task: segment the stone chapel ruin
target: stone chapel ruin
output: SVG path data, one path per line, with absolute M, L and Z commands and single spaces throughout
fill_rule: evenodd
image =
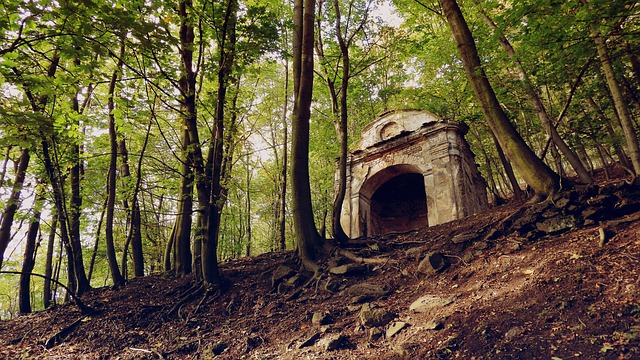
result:
M 456 121 L 444 120 L 433 114 L 425 111 L 398 111 L 386 113 L 364 128 L 358 150 L 350 153 L 347 166 L 347 190 L 341 213 L 341 223 L 348 236 L 355 238 L 362 236 L 376 236 L 396 232 L 400 232 L 443 223 L 477 213 L 487 207 L 485 184 L 474 161 L 474 156 L 463 136 L 468 130 L 467 126 Z

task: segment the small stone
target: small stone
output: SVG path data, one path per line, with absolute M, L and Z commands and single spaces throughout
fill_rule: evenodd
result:
M 274 271 L 272 275 L 272 287 L 273 287 L 277 286 L 281 281 L 295 273 L 294 272 L 290 267 L 282 265 L 280 265 Z
M 427 275 L 439 272 L 447 268 L 449 264 L 446 258 L 442 253 L 435 252 L 427 254 L 418 266 L 418 272 L 422 273 Z
M 426 329 L 429 330 L 440 330 L 444 328 L 444 320 L 443 320 L 439 318 L 434 318 L 422 326 Z
M 346 335 L 338 334 L 330 335 L 322 339 L 318 342 L 318 346 L 325 351 L 331 351 L 336 350 L 341 348 L 347 339 Z
M 331 323 L 331 320 L 329 316 L 328 312 L 324 311 L 320 312 L 314 312 L 312 316 L 312 324 L 319 325 L 326 325 Z
M 366 327 L 379 327 L 384 326 L 390 322 L 394 319 L 396 315 L 392 312 L 388 310 L 380 308 L 374 308 L 368 304 L 364 304 L 360 312 L 360 317 L 361 323 Z
M 367 269 L 365 265 L 357 264 L 345 264 L 347 265 L 342 265 L 330 268 L 329 272 L 336 275 L 351 275 L 363 272 Z
M 473 244 L 473 248 L 479 250 L 485 250 L 489 248 L 490 246 L 488 242 L 484 241 L 478 241 Z
M 541 231 L 548 234 L 558 234 L 569 230 L 577 225 L 577 221 L 575 217 L 571 216 L 564 217 L 556 217 L 547 219 L 541 222 L 536 223 L 536 228 Z
M 419 258 L 422 254 L 424 251 L 425 250 L 421 247 L 415 247 L 413 248 L 408 249 L 405 251 L 405 255 L 409 258 L 414 260 Z
M 463 233 L 455 235 L 451 240 L 453 243 L 458 244 L 466 242 L 478 237 L 478 236 L 477 232 L 470 232 L 466 233 Z
M 451 303 L 455 300 L 455 295 L 450 296 L 446 297 L 442 297 L 435 295 L 426 295 L 421 297 L 415 301 L 410 305 L 410 310 L 419 313 L 424 313 L 436 309 L 441 308 Z
M 352 296 L 361 296 L 377 298 L 382 297 L 388 295 L 392 292 L 389 286 L 384 284 L 362 283 L 357 283 L 346 289 L 346 293 Z
M 388 339 L 392 337 L 398 333 L 403 329 L 409 325 L 408 323 L 399 321 L 397 321 L 392 323 L 386 331 L 386 338 Z
M 523 332 L 524 334 L 524 329 L 520 327 L 513 327 L 506 332 L 504 336 L 506 341 L 508 341 L 520 336 Z
M 313 334 L 308 338 L 304 341 L 298 345 L 298 349 L 302 349 L 302 348 L 311 346 L 315 344 L 320 338 L 321 334 L 318 332 L 317 332 Z

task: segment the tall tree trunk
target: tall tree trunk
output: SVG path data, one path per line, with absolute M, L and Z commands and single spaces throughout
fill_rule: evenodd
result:
M 44 275 L 45 275 L 43 287 L 43 303 L 45 309 L 49 308 L 52 304 L 52 297 L 51 280 L 53 273 L 53 256 L 56 234 L 56 230 L 58 221 L 57 218 L 57 214 L 54 214 L 52 218 L 51 223 L 48 239 L 47 246 Z
M 246 179 L 246 214 L 247 212 L 246 221 L 246 233 L 247 241 L 245 249 L 245 256 L 249 257 L 251 254 L 252 235 L 251 228 L 251 219 L 252 215 L 250 190 L 251 176 L 251 170 L 249 166 L 249 162 L 247 160 Z
M 111 78 L 108 93 L 109 128 L 110 148 L 110 158 L 107 187 L 108 198 L 106 212 L 105 237 L 107 259 L 112 279 L 114 286 L 118 287 L 124 284 L 125 280 L 118 266 L 116 254 L 113 229 L 116 194 L 116 181 L 117 165 L 118 147 L 117 140 L 116 121 L 114 113 L 115 109 L 115 101 L 114 103 L 115 90 L 118 79 L 118 74 L 123 65 L 124 41 L 121 46 L 119 59 L 116 68 L 113 72 Z
M 81 153 L 82 149 L 79 143 L 75 142 L 71 147 L 71 160 L 72 164 L 69 175 L 71 190 L 71 194 L 69 202 L 69 239 L 74 255 L 82 253 L 82 248 L 80 230 L 82 209 L 81 180 L 83 170 L 83 166 L 81 158 Z M 90 288 L 89 282 L 86 276 L 83 260 L 81 256 L 74 260 L 74 270 L 76 273 L 76 280 L 77 294 L 80 295 Z M 75 112 L 80 114 L 78 98 L 77 93 L 72 100 L 72 105 Z
M 182 177 L 178 203 L 178 213 L 176 217 L 176 224 L 172 236 L 172 242 L 174 251 L 173 268 L 177 276 L 183 276 L 192 273 L 191 263 L 192 261 L 191 244 L 191 231 L 193 219 L 192 217 L 193 207 L 193 185 L 194 177 L 193 172 L 189 163 L 192 159 L 192 155 L 190 152 L 191 142 L 186 126 L 183 130 L 183 150 L 186 158 L 182 165 Z
M 205 216 L 208 204 L 208 197 L 202 195 L 203 190 L 201 185 L 204 180 L 204 165 L 197 125 L 196 104 L 196 75 L 193 69 L 193 50 L 195 46 L 194 28 L 190 13 L 193 7 L 193 0 L 184 0 L 179 3 L 178 10 L 181 22 L 179 32 L 180 48 L 179 46 L 181 64 L 180 69 L 181 75 L 179 81 L 181 99 L 180 105 L 183 128 L 183 150 L 185 154 L 185 163 L 183 163 L 183 182 L 181 188 L 178 216 L 179 222 L 174 230 L 174 267 L 177 275 L 182 276 L 192 272 L 191 234 L 193 201 L 193 187 L 194 179 L 198 189 L 198 200 L 199 216 Z
M 496 147 L 497 154 L 509 181 L 515 200 L 521 200 L 525 198 L 525 194 L 520 187 L 519 183 L 516 177 L 510 162 L 506 158 L 504 153 L 495 135 L 491 131 L 492 138 Z
M 489 82 L 481 63 L 472 35 L 456 1 L 452 0 L 439 0 L 458 47 L 465 71 L 483 110 L 486 120 L 499 142 L 506 155 L 524 179 L 539 196 L 550 196 L 559 190 L 559 177 L 545 164 L 540 160 L 524 141 L 504 112 Z
M 224 204 L 223 176 L 225 171 L 224 154 L 224 145 L 225 135 L 224 130 L 225 108 L 227 102 L 226 95 L 235 58 L 236 34 L 236 26 L 239 7 L 238 0 L 227 0 L 223 22 L 218 35 L 220 40 L 218 45 L 219 59 L 217 76 L 218 80 L 218 86 L 217 99 L 214 120 L 214 132 L 210 149 L 210 158 L 209 167 L 211 171 L 211 184 L 209 201 L 210 207 L 208 214 L 207 236 L 203 237 L 202 246 L 202 266 L 204 282 L 208 286 L 216 286 L 223 287 L 225 282 L 219 271 L 217 257 L 217 249 L 219 240 L 221 211 Z
M 95 266 L 95 262 L 97 255 L 99 244 L 100 236 L 102 232 L 102 228 L 105 216 L 109 198 L 108 196 L 104 199 L 95 235 L 95 240 L 90 262 L 89 267 L 88 275 L 87 276 L 89 281 L 91 281 L 93 273 Z
M 40 225 L 40 221 L 42 209 L 42 204 L 44 200 L 42 190 L 38 190 L 37 198 L 33 208 L 34 212 L 27 234 L 26 242 L 24 250 L 23 261 L 20 277 L 19 286 L 19 310 L 21 314 L 31 313 L 32 311 L 30 298 L 31 296 L 30 287 L 31 273 L 33 270 L 35 264 L 36 248 L 36 240 L 38 236 Z
M 303 264 L 308 270 L 317 271 L 319 266 L 314 262 L 325 246 L 324 239 L 320 237 L 314 222 L 309 179 L 309 124 L 312 99 L 313 79 L 313 67 L 315 0 L 294 0 L 294 26 L 293 49 L 294 85 L 295 101 L 293 114 L 292 147 L 292 208 L 298 254 Z
M 624 168 L 632 169 L 633 165 L 629 161 L 629 159 L 621 145 L 621 142 L 619 136 L 614 129 L 612 120 L 600 109 L 595 102 L 592 97 L 587 97 L 587 104 L 591 111 L 595 112 L 599 117 L 603 119 L 603 123 L 611 140 L 612 145 L 620 163 Z
M 144 276 L 144 258 L 142 246 L 141 219 L 140 205 L 138 199 L 141 181 L 141 174 L 142 162 L 148 141 L 152 124 L 150 121 L 138 161 L 136 182 L 133 191 L 131 201 L 131 207 L 129 217 L 130 228 L 127 237 L 126 245 L 131 244 L 134 272 L 134 277 L 139 277 Z M 131 175 L 126 144 L 124 137 L 119 143 L 119 149 L 122 160 L 122 176 L 126 179 L 130 179 Z M 122 274 L 126 272 L 127 246 L 123 252 L 122 265 Z
M 4 253 L 11 239 L 11 229 L 13 225 L 13 221 L 20 204 L 20 194 L 23 187 L 30 158 L 29 148 L 23 148 L 19 159 L 13 184 L 12 190 L 5 209 L 2 214 L 0 226 L 0 269 L 2 265 Z
M 581 181 L 585 183 L 592 183 L 593 180 L 575 152 L 570 149 L 558 132 L 538 93 L 521 63 L 515 56 L 515 51 L 508 39 L 503 34 L 499 34 L 499 40 L 500 44 L 507 54 L 513 61 L 517 73 L 520 81 L 523 85 L 527 96 L 532 104 L 536 113 L 548 136 L 562 153 L 573 168 Z M 498 32 L 498 27 L 486 13 L 477 0 L 473 0 L 480 11 L 480 13 L 487 25 L 494 31 Z
M 60 230 L 62 242 L 69 255 L 68 262 L 69 287 L 77 295 L 81 295 L 89 289 L 90 287 L 84 268 L 81 245 L 70 238 L 69 233 L 69 223 L 64 202 L 64 196 L 62 188 L 63 184 L 60 175 L 55 169 L 52 162 L 49 147 L 49 143 L 44 133 L 41 142 L 43 153 L 43 160 L 46 172 L 50 182 L 54 199 L 55 208 L 58 215 L 58 221 L 60 225 Z
M 285 78 L 284 101 L 282 117 L 283 129 L 283 138 L 282 165 L 280 182 L 281 180 L 279 195 L 279 217 L 278 221 L 279 239 L 279 250 L 286 250 L 286 239 L 285 235 L 286 227 L 286 203 L 288 159 L 288 124 L 287 120 L 288 102 L 289 98 L 288 94 L 289 84 L 289 61 L 287 57 L 285 60 Z
M 613 98 L 614 105 L 621 123 L 626 142 L 627 152 L 630 157 L 633 168 L 636 174 L 640 174 L 640 148 L 637 135 L 634 126 L 628 107 L 615 75 L 611 60 L 604 40 L 598 30 L 595 30 L 590 34 L 595 44 L 608 87 Z

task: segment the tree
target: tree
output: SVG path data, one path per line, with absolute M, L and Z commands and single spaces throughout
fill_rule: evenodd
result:
M 627 103 L 616 78 L 606 44 L 598 29 L 594 29 L 591 34 L 597 50 L 601 65 L 602 70 L 605 76 L 606 82 L 612 97 L 615 108 L 623 129 L 627 147 L 627 151 L 630 157 L 635 173 L 640 175 L 640 147 L 637 135 L 630 113 Z
M 348 120 L 349 116 L 348 101 L 349 82 L 354 73 L 360 73 L 370 65 L 361 59 L 355 67 L 351 62 L 350 49 L 359 36 L 365 31 L 369 18 L 370 9 L 373 1 L 366 1 L 360 4 L 350 0 L 346 5 L 347 9 L 347 18 L 343 19 L 340 2 L 333 0 L 331 3 L 334 14 L 333 34 L 336 38 L 338 50 L 331 58 L 336 58 L 336 64 L 332 63 L 325 55 L 325 48 L 326 42 L 323 38 L 322 23 L 319 18 L 317 29 L 317 52 L 323 77 L 329 91 L 331 102 L 331 110 L 334 117 L 334 122 L 336 133 L 340 146 L 338 161 L 338 177 L 331 217 L 333 237 L 340 243 L 345 243 L 348 238 L 340 222 L 341 212 L 346 192 L 347 178 L 348 132 Z M 322 9 L 324 1 L 319 2 L 319 8 Z M 364 58 L 368 55 L 365 50 Z
M 313 82 L 313 68 L 315 0 L 295 0 L 294 6 L 293 60 L 294 98 L 291 165 L 292 179 L 292 208 L 298 254 L 305 268 L 314 272 L 318 270 L 318 266 L 315 262 L 318 255 L 322 253 L 326 244 L 319 234 L 315 225 L 311 201 L 311 195 L 309 179 L 309 125 L 311 114 L 311 109 Z
M 0 269 L 2 265 L 4 253 L 11 239 L 11 229 L 13 225 L 13 221 L 20 202 L 20 194 L 23 187 L 30 158 L 29 149 L 27 148 L 23 148 L 19 159 L 12 190 L 9 200 L 0 220 Z
M 20 276 L 19 295 L 19 311 L 23 314 L 29 313 L 32 311 L 31 302 L 31 293 L 30 289 L 31 281 L 31 273 L 35 267 L 37 247 L 36 241 L 38 237 L 40 226 L 40 221 L 42 210 L 42 204 L 44 200 L 42 187 L 39 187 L 37 197 L 33 209 L 33 215 L 28 229 L 24 251 L 22 268 Z
M 526 94 L 543 126 L 548 136 L 563 154 L 576 172 L 580 180 L 585 183 L 590 183 L 594 181 L 576 154 L 569 147 L 559 134 L 541 98 L 531 82 L 530 77 L 524 69 L 521 62 L 516 58 L 515 50 L 508 39 L 504 34 L 498 33 L 499 43 L 507 54 L 512 60 L 519 79 L 522 83 Z M 481 8 L 478 0 L 473 0 L 479 9 L 480 14 L 490 28 L 494 31 L 499 31 L 498 27 L 483 9 Z
M 459 53 L 467 76 L 472 86 L 477 99 L 481 106 L 487 123 L 495 135 L 506 155 L 512 162 L 518 172 L 539 196 L 550 196 L 559 190 L 559 178 L 549 167 L 540 160 L 524 141 L 518 132 L 513 126 L 504 112 L 490 84 L 483 68 L 471 33 L 459 7 L 455 0 L 439 0 L 448 23 L 457 44 Z
M 110 158 L 107 185 L 108 200 L 106 210 L 105 240 L 107 247 L 107 256 L 112 279 L 114 286 L 119 287 L 124 285 L 125 280 L 119 269 L 117 261 L 114 243 L 114 234 L 113 234 L 115 202 L 116 198 L 116 177 L 118 149 L 117 140 L 114 98 L 118 75 L 122 68 L 125 48 L 123 43 L 121 46 L 118 63 L 116 67 L 113 71 L 109 85 L 108 96 L 109 125 L 108 127 L 110 143 Z

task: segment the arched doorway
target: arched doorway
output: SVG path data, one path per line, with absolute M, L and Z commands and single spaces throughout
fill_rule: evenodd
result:
M 364 236 L 376 236 L 394 232 L 402 232 L 428 226 L 428 213 L 424 177 L 420 169 L 412 165 L 401 164 L 388 167 L 378 172 L 364 183 L 359 194 L 360 202 L 360 228 Z

